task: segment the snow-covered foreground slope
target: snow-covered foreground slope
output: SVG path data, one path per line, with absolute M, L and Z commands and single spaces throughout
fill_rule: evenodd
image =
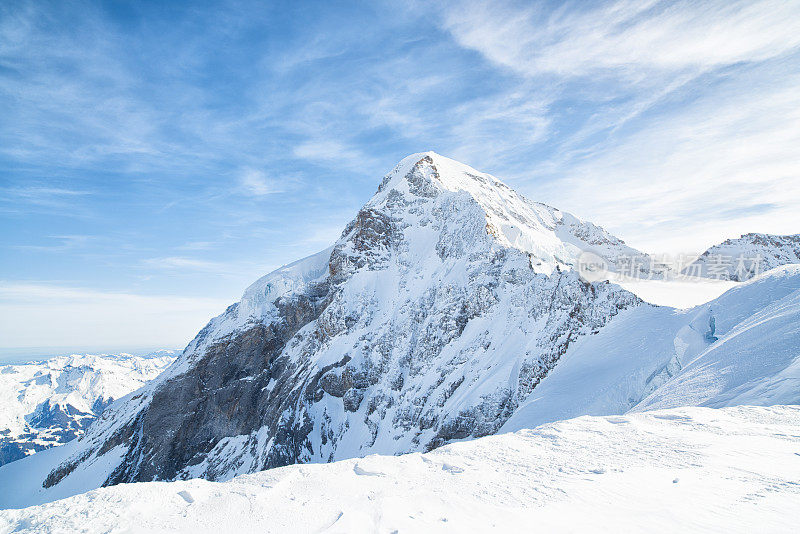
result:
M 123 484 L 28 509 L 0 511 L 0 532 L 225 532 L 434 532 L 537 531 L 675 532 L 698 531 L 731 532 L 796 532 L 800 508 L 800 406 L 722 408 L 685 408 L 614 417 L 583 417 L 527 430 L 448 445 L 429 453 L 370 457 L 325 464 L 288 466 L 217 483 L 201 480 Z
M 113 401 L 137 389 L 160 374 L 174 359 L 176 351 L 160 351 L 141 357 L 128 354 L 108 355 L 80 355 L 64 356 L 25 364 L 0 366 L 0 465 L 71 440 L 83 434 L 91 422 Z

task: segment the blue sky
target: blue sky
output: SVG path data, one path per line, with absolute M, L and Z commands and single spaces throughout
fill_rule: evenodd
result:
M 180 346 L 256 278 L 277 266 L 327 247 L 375 189 L 383 174 L 408 153 L 431 149 L 498 176 L 523 193 L 601 224 L 634 246 L 649 251 L 696 251 L 744 232 L 800 233 L 800 3 L 779 1 L 621 2 L 457 2 L 2 2 L 0 12 L 0 354 L 40 347 L 79 350 Z

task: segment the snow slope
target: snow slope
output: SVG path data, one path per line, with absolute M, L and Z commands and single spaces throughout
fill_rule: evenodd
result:
M 596 335 L 579 339 L 505 424 L 502 431 L 512 431 L 585 414 L 594 415 L 619 414 L 653 408 L 700 405 L 717 407 L 741 404 L 800 404 L 800 264 L 777 268 L 732 289 L 708 303 L 684 311 L 666 307 L 634 308 L 622 312 Z
M 613 532 L 795 532 L 800 511 L 800 406 L 712 408 L 685 408 L 614 417 L 582 417 L 517 432 L 448 445 L 429 453 L 394 456 L 374 456 L 325 464 L 292 466 L 241 476 L 224 483 L 199 480 L 121 484 L 33 508 L 0 511 L 0 532 L 214 532 L 451 532 L 522 531 L 567 532 L 604 531 Z
M 114 400 L 129 393 L 155 377 L 172 362 L 175 356 L 175 351 L 161 351 L 142 357 L 127 354 L 111 355 L 72 355 L 18 365 L 0 365 L 0 465 L 68 441 L 82 435 L 91 422 Z
M 715 407 L 741 405 L 800 404 L 800 288 L 800 265 L 792 265 L 774 269 L 744 285 L 731 290 L 709 305 L 709 313 L 715 317 L 715 341 L 692 360 L 684 359 L 685 363 L 678 373 L 637 405 L 634 409 L 638 411 L 689 405 Z

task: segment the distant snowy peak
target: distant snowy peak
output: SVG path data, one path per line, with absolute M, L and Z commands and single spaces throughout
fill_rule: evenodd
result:
M 68 441 L 82 435 L 91 422 L 112 402 L 138 388 L 156 376 L 174 360 L 177 351 L 163 350 L 144 356 L 135 356 L 128 354 L 78 355 L 63 356 L 25 364 L 0 366 L 0 465 Z
M 800 264 L 800 234 L 790 235 L 776 235 L 757 233 L 748 233 L 737 239 L 730 239 L 707 250 L 692 264 L 684 269 L 684 274 L 735 281 L 746 281 L 761 273 L 780 266 L 792 264 Z

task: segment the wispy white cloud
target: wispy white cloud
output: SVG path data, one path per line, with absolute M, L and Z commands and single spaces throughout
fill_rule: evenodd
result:
M 257 196 L 263 196 L 284 191 L 277 182 L 267 177 L 266 173 L 258 169 L 246 168 L 241 173 L 241 185 L 243 189 L 247 194 L 251 194 Z
M 229 263 L 211 260 L 206 260 L 181 256 L 168 256 L 166 257 L 147 258 L 142 261 L 142 265 L 148 268 L 189 272 L 193 271 L 198 272 L 216 273 L 222 275 L 240 275 L 244 271 L 248 271 L 252 270 L 252 264 L 249 269 L 238 263 Z
M 694 2 L 621 0 L 607 3 L 566 2 L 555 8 L 549 5 L 502 2 L 440 6 L 443 26 L 461 46 L 477 52 L 488 62 L 518 77 L 524 95 L 548 94 L 541 114 L 509 101 L 507 113 L 546 120 L 548 134 L 540 145 L 538 162 L 524 157 L 512 168 L 508 163 L 538 144 L 517 135 L 491 136 L 501 157 L 490 163 L 499 174 L 508 169 L 512 182 L 529 195 L 601 223 L 642 249 L 700 250 L 712 243 L 750 231 L 796 233 L 800 227 L 796 206 L 800 205 L 800 164 L 798 120 L 800 79 L 795 75 L 800 64 L 800 3 L 768 0 Z
M 444 9 L 444 26 L 461 45 L 478 51 L 488 59 L 527 76 L 548 73 L 571 76 L 616 73 L 635 78 L 654 70 L 670 70 L 692 68 L 704 69 L 746 61 L 759 61 L 785 53 L 800 45 L 796 22 L 800 17 L 800 4 L 778 0 L 720 0 L 703 2 L 642 0 L 620 0 L 602 3 L 566 2 L 555 10 L 540 4 L 523 6 L 506 2 L 474 2 Z
M 219 245 L 219 242 L 209 241 L 189 241 L 178 247 L 176 247 L 180 250 L 191 251 L 195 251 L 208 250 L 213 248 Z
M 0 187 L 0 213 L 24 215 L 30 213 L 58 214 L 75 218 L 90 218 L 91 214 L 85 209 L 87 203 L 91 202 L 92 195 L 90 191 L 53 186 L 41 185 L 21 185 L 17 186 Z
M 94 236 L 86 235 L 63 235 L 61 236 L 48 236 L 48 239 L 55 240 L 55 244 L 41 245 L 18 245 L 14 247 L 18 249 L 39 251 L 48 252 L 61 252 L 70 251 L 84 247 L 94 239 Z
M 723 238 L 734 237 L 747 232 L 796 233 L 800 227 L 800 153 L 797 149 L 800 144 L 800 76 L 767 76 L 763 70 L 756 70 L 746 75 L 734 77 L 721 87 L 690 104 L 658 115 L 630 133 L 596 147 L 582 157 L 562 160 L 548 172 L 563 173 L 560 179 L 533 188 L 536 195 L 566 209 L 570 209 L 606 224 L 636 245 L 652 250 L 680 248 L 699 251 Z
M 294 146 L 293 153 L 295 157 L 320 163 L 335 163 L 340 168 L 362 167 L 366 164 L 371 165 L 374 159 L 355 147 L 332 139 L 311 139 Z
M 87 191 L 57 187 L 35 185 L 31 186 L 21 186 L 0 188 L 0 200 L 5 203 L 26 203 L 34 205 L 49 207 L 60 206 L 91 193 Z

